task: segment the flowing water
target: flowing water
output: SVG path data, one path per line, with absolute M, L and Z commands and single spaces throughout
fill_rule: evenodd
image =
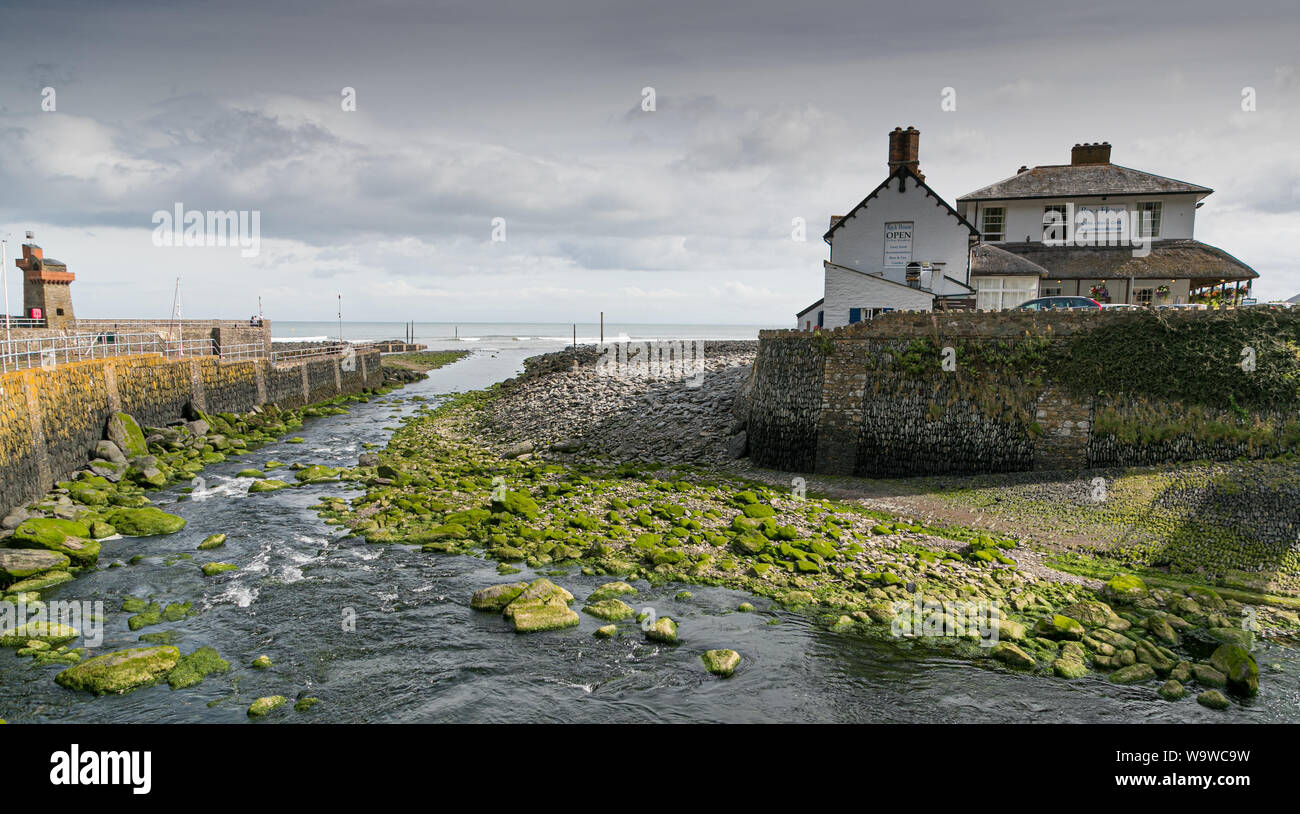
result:
M 201 501 L 181 500 L 177 488 L 154 496 L 164 509 L 185 516 L 189 525 L 176 535 L 106 542 L 100 566 L 144 555 L 138 564 L 101 569 L 47 592 L 46 599 L 103 601 L 106 615 L 103 652 L 136 645 L 139 632 L 175 630 L 183 653 L 210 644 L 234 667 L 187 690 L 171 691 L 165 684 L 103 699 L 64 690 L 52 681 L 59 666 L 39 666 L 7 649 L 0 651 L 0 717 L 13 722 L 245 722 L 247 705 L 260 695 L 315 696 L 324 702 L 303 715 L 286 708 L 264 722 L 455 722 L 850 721 L 855 722 L 1300 721 L 1300 671 L 1295 652 L 1265 643 L 1260 647 L 1261 697 L 1223 714 L 1205 709 L 1189 699 L 1172 705 L 1155 698 L 1153 686 L 1118 687 L 1096 677 L 1074 681 L 1018 675 L 969 663 L 905 652 L 896 646 L 818 630 L 807 618 L 738 592 L 697 586 L 637 584 L 636 604 L 680 620 L 682 644 L 674 648 L 646 642 L 634 626 L 614 641 L 591 636 L 601 622 L 584 614 L 579 628 L 518 636 L 499 615 L 472 611 L 467 605 L 473 590 L 503 581 L 492 562 L 468 556 L 427 554 L 415 547 L 365 544 L 323 523 L 309 507 L 324 495 L 348 495 L 355 486 L 325 484 L 252 495 L 234 472 L 270 461 L 353 465 L 365 442 L 382 445 L 395 425 L 419 405 L 409 398 L 480 387 L 514 374 L 531 350 L 480 353 L 430 374 L 429 379 L 369 403 L 352 405 L 350 414 L 310 420 L 299 432 L 304 444 L 275 443 L 204 471 L 213 496 Z M 196 616 L 131 633 L 119 604 L 128 594 L 170 602 L 194 601 Z M 722 681 L 705 673 L 698 654 L 710 648 L 735 648 L 744 658 L 735 676 Z M 608 578 L 575 573 L 555 580 L 581 598 Z M 232 562 L 242 570 L 204 578 L 198 565 L 209 560 Z M 197 553 L 197 542 L 217 531 L 229 534 L 224 548 Z M 264 672 L 247 666 L 263 653 L 274 661 Z M 746 599 L 755 602 L 758 614 L 733 611 Z M 167 565 L 168 555 L 193 554 L 194 558 Z M 685 587 L 695 595 L 685 602 L 673 598 Z M 355 632 L 345 631 L 344 620 L 355 614 Z M 509 579 L 532 578 L 528 570 Z

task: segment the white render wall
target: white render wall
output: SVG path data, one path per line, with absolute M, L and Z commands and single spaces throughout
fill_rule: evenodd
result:
M 849 308 L 892 308 L 896 310 L 913 310 L 928 311 L 932 309 L 933 295 L 927 292 L 890 282 L 854 271 L 840 268 L 833 265 L 825 265 L 825 300 L 821 309 L 825 312 L 823 328 L 828 329 L 849 325 Z
M 1161 225 L 1157 239 L 1193 239 L 1197 196 L 1190 194 L 1177 195 L 1125 196 L 1109 196 L 1103 201 L 1100 197 L 993 201 L 962 204 L 958 209 L 974 226 L 983 231 L 983 211 L 990 207 L 1002 207 L 1006 209 L 1006 242 L 1041 242 L 1043 233 L 1042 221 L 1045 206 L 1073 203 L 1076 207 L 1105 205 L 1122 206 L 1130 213 L 1136 212 L 1137 202 L 1158 201 L 1162 202 Z
M 830 262 L 872 274 L 881 274 L 900 283 L 905 280 L 905 269 L 901 267 L 885 268 L 884 263 L 884 226 L 886 222 L 913 221 L 912 261 L 944 262 L 944 274 L 961 282 L 968 282 L 970 229 L 949 212 L 948 207 L 906 177 L 905 192 L 898 192 L 899 179 L 895 179 L 864 207 L 842 223 L 832 236 Z

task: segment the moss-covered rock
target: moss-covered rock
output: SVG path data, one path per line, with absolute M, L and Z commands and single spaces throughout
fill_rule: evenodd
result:
M 618 581 L 604 584 L 600 586 L 588 596 L 587 601 L 591 603 L 599 602 L 608 599 L 616 598 L 620 596 L 639 593 L 637 589 L 626 582 Z
M 182 656 L 175 667 L 168 673 L 167 680 L 170 687 L 174 690 L 193 686 L 202 682 L 207 675 L 224 672 L 230 670 L 230 663 L 220 657 L 215 649 L 205 646 L 198 649 L 192 653 Z
M 577 614 L 567 607 L 574 595 L 545 578 L 540 578 L 531 583 L 512 601 L 503 609 L 503 615 L 512 622 L 516 632 L 536 632 L 560 629 L 578 625 L 580 620 Z
M 595 636 L 601 638 L 612 638 L 616 636 L 618 632 L 618 625 L 610 624 L 599 627 L 594 633 Z
M 311 465 L 299 470 L 295 473 L 295 479 L 301 483 L 318 483 L 338 481 L 340 472 L 338 468 L 321 465 Z
M 248 491 L 250 494 L 257 493 L 271 492 L 290 487 L 290 484 L 282 480 L 268 478 L 256 481 L 250 485 Z
M 272 661 L 267 655 L 260 655 L 255 658 L 251 664 L 253 668 L 261 670 L 267 669 L 272 666 Z
M 1115 600 L 1121 602 L 1131 603 L 1148 595 L 1148 589 L 1144 582 L 1136 576 L 1128 574 L 1120 574 L 1110 579 L 1103 588 L 1103 594 Z
M 719 677 L 730 677 L 741 662 L 741 657 L 736 651 L 728 649 L 708 650 L 700 656 L 707 671 Z
M 10 546 L 17 548 L 43 549 L 64 555 L 73 563 L 79 566 L 88 566 L 96 563 L 100 552 L 100 543 L 92 538 L 90 529 L 85 523 L 57 518 L 32 518 L 22 522 L 14 531 L 8 542 Z
M 51 571 L 18 581 L 9 586 L 5 589 L 12 594 L 19 594 L 42 591 L 74 579 L 73 575 L 66 571 Z
M 126 457 L 130 458 L 148 455 L 148 450 L 143 431 L 137 422 L 128 414 L 121 412 L 115 412 L 108 418 L 106 427 L 105 436 L 108 440 L 113 441 Z
M 277 709 L 287 703 L 287 698 L 280 695 L 269 696 L 261 697 L 252 702 L 247 711 L 248 717 L 262 717 Z
M 71 641 L 81 635 L 75 628 L 64 624 L 45 621 L 30 621 L 24 624 L 0 633 L 0 646 L 7 647 L 21 647 L 27 645 L 31 641 L 41 642 L 50 645 L 59 645 Z
M 583 612 L 603 620 L 615 622 L 634 617 L 636 613 L 634 609 L 619 599 L 607 599 L 584 606 Z
M 222 562 L 209 562 L 201 566 L 202 573 L 206 576 L 213 576 L 225 572 L 239 570 L 239 566 L 230 563 Z
M 13 580 L 19 580 L 52 571 L 59 571 L 69 567 L 70 559 L 67 555 L 46 549 L 0 549 L 0 584 Z
M 1209 689 L 1199 694 L 1196 699 L 1199 704 L 1208 708 L 1221 711 L 1227 709 L 1231 706 L 1231 702 L 1220 691 L 1213 689 Z
M 300 713 L 305 712 L 321 702 L 320 698 L 310 696 L 302 698 L 295 702 L 294 707 L 295 711 Z
M 534 499 L 524 491 L 507 491 L 501 499 L 492 501 L 492 507 L 494 511 L 505 512 L 531 520 L 537 519 L 540 515 L 540 508 Z
M 472 596 L 470 605 L 473 609 L 497 612 L 502 610 L 517 598 L 528 587 L 528 583 L 518 582 L 492 586 L 475 592 Z
M 1186 696 L 1187 692 L 1183 684 L 1176 680 L 1171 679 L 1165 682 L 1157 691 L 1158 696 L 1167 701 L 1176 701 L 1181 699 Z
M 756 611 L 755 607 L 752 603 L 748 602 L 741 602 L 737 607 L 737 611 L 745 613 L 751 613 Z
M 1258 693 L 1258 668 L 1255 658 L 1245 648 L 1232 644 L 1222 644 L 1211 655 L 1210 662 L 1214 668 L 1224 675 L 1228 686 L 1233 692 L 1251 698 Z
M 1034 658 L 1016 645 L 1006 641 L 1000 641 L 990 650 L 992 657 L 1013 669 L 1022 670 L 1034 670 L 1038 664 Z
M 678 640 L 678 624 L 668 616 L 657 617 L 654 623 L 644 629 L 645 638 L 650 640 L 668 644 L 676 644 Z
M 153 646 L 128 649 L 93 657 L 56 675 L 55 681 L 65 688 L 89 692 L 100 695 L 111 693 L 125 693 L 140 687 L 152 684 L 166 676 L 178 664 L 180 657 L 179 650 L 173 646 Z
M 142 507 L 140 508 L 119 508 L 109 514 L 108 519 L 121 535 L 139 537 L 177 533 L 187 525 L 184 518 L 164 512 L 156 507 Z
M 1117 670 L 1108 677 L 1112 683 L 1121 684 L 1134 684 L 1151 680 L 1156 677 L 1155 670 L 1147 663 L 1136 663 Z
M 218 533 L 206 537 L 197 547 L 198 550 L 211 550 L 223 546 L 227 539 L 227 535 L 223 533 Z
M 1086 632 L 1084 627 L 1079 621 L 1061 614 L 1056 614 L 1049 617 L 1040 618 L 1035 627 L 1036 635 L 1051 639 L 1064 640 L 1081 640 Z
M 1105 603 L 1094 601 L 1082 601 L 1066 606 L 1059 611 L 1061 615 L 1075 619 L 1088 628 L 1105 627 L 1114 620 L 1119 618 L 1112 608 Z

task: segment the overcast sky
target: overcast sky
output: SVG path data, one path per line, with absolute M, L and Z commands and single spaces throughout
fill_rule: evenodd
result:
M 167 317 L 179 275 L 186 317 L 243 317 L 256 311 L 259 294 L 270 319 L 333 320 L 340 292 L 346 320 L 593 322 L 601 309 L 611 322 L 793 324 L 793 313 L 821 296 L 827 218 L 847 211 L 885 177 L 888 130 L 912 124 L 922 131 L 920 159 L 928 182 L 949 201 L 1029 165 L 1067 163 L 1074 142 L 1109 140 L 1114 162 L 1214 188 L 1197 217 L 1197 237 L 1235 255 L 1259 271 L 1258 297 L 1288 297 L 1300 290 L 1296 247 L 1300 232 L 1300 12 L 1289 2 L 930 2 L 491 0 L 444 2 L 147 2 L 11 4 L 0 0 L 0 232 L 9 239 L 9 267 L 25 230 L 78 276 L 72 291 L 78 316 Z M 185 209 L 260 211 L 261 252 L 244 258 L 239 248 L 154 246 L 154 212 Z M 944 87 L 956 89 L 956 111 L 939 109 Z M 10 273 L 11 312 L 20 309 L 20 281 Z M 807 221 L 807 242 L 791 239 L 796 216 Z M 356 90 L 356 111 L 341 109 L 344 87 Z M 644 87 L 655 88 L 656 111 L 642 111 Z M 1245 87 L 1255 89 L 1256 111 L 1241 110 Z M 492 241 L 493 218 L 505 219 L 505 241 Z M 55 111 L 41 110 L 46 87 L 54 89 Z

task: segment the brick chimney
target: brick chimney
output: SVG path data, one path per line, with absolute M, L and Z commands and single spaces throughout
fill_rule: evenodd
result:
M 919 171 L 919 131 L 910 126 L 905 130 L 897 126 L 889 135 L 889 169 L 891 174 L 901 166 L 906 166 L 923 181 L 925 176 Z
M 1072 148 L 1071 165 L 1110 164 L 1111 146 L 1109 142 L 1087 144 L 1077 144 Z

